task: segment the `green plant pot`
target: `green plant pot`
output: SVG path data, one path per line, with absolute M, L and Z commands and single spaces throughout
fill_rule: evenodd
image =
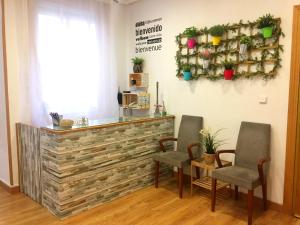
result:
M 272 27 L 265 27 L 261 29 L 262 33 L 264 38 L 271 38 L 272 37 L 272 33 L 273 29 Z

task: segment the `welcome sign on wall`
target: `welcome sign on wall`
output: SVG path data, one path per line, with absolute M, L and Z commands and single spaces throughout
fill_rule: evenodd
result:
M 162 48 L 162 18 L 156 18 L 156 19 L 140 21 L 135 24 L 135 29 L 136 47 L 135 52 L 138 53 L 143 53 L 155 51 L 160 51 Z

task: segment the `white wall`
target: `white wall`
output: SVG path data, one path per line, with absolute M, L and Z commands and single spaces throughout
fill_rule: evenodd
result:
M 10 183 L 9 172 L 8 149 L 7 138 L 6 109 L 5 105 L 6 105 L 5 99 L 4 80 L 3 61 L 2 30 L 2 11 L 0 7 L 0 180 L 8 184 Z
M 18 8 L 14 5 L 16 1 L 5 0 L 6 36 L 7 57 L 8 89 L 9 94 L 10 116 L 11 142 L 12 159 L 13 181 L 13 185 L 16 186 L 18 185 L 18 159 L 17 154 L 16 133 L 15 126 L 16 122 L 22 121 L 22 115 L 21 106 L 24 106 L 25 104 L 21 105 L 20 100 L 21 99 L 20 92 L 20 81 L 19 74 L 18 49 L 17 50 L 18 45 L 17 38 L 15 34 L 15 30 L 17 27 L 15 19 L 15 8 Z
M 288 94 L 290 65 L 292 21 L 293 5 L 300 4 L 300 1 L 284 0 L 255 0 L 251 1 L 229 0 L 143 0 L 127 7 L 127 20 L 130 37 L 130 42 L 128 46 L 127 58 L 128 64 L 127 73 L 131 72 L 131 65 L 129 59 L 135 55 L 135 22 L 148 19 L 163 18 L 163 50 L 159 52 L 144 53 L 138 55 L 145 58 L 145 72 L 150 73 L 150 91 L 152 95 L 152 102 L 154 102 L 155 81 L 160 81 L 162 88 L 163 97 L 166 102 L 168 112 L 176 115 L 176 125 L 177 129 L 182 114 L 199 115 L 204 116 L 205 126 L 213 129 L 226 128 L 222 136 L 228 140 L 225 148 L 235 148 L 239 127 L 241 121 L 252 121 L 272 124 L 271 163 L 269 177 L 269 199 L 277 203 L 283 203 L 284 172 L 286 136 L 288 101 Z M 197 81 L 187 82 L 180 80 L 176 76 L 176 65 L 174 57 L 177 49 L 174 36 L 184 31 L 185 27 L 194 26 L 200 28 L 205 26 L 209 27 L 218 24 L 238 22 L 240 19 L 252 21 L 269 12 L 282 19 L 282 28 L 287 37 L 280 39 L 285 48 L 282 57 L 282 66 L 276 79 L 266 82 L 260 79 L 248 80 L 226 81 L 222 80 L 213 82 L 203 79 Z M 264 105 L 258 103 L 259 95 L 267 95 L 268 103 Z

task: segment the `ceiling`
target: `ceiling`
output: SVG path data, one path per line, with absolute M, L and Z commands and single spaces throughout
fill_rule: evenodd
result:
M 125 5 L 130 4 L 131 4 L 138 1 L 142 1 L 140 0 L 119 0 L 117 1 L 121 4 L 127 4 Z

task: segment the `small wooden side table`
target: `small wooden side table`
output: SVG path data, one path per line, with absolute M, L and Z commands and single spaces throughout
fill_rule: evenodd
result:
M 218 168 L 216 161 L 215 162 L 211 164 L 207 164 L 204 160 L 204 158 L 199 158 L 201 159 L 196 159 L 191 161 L 191 196 L 193 193 L 193 185 L 196 185 L 200 187 L 204 188 L 211 191 L 211 178 L 208 173 Z M 194 179 L 192 173 L 193 175 L 193 167 L 197 167 L 203 169 L 206 175 L 203 177 L 198 178 L 200 179 Z M 217 190 L 226 187 L 230 185 L 230 184 L 222 182 L 223 181 L 217 181 Z M 230 166 L 232 165 L 232 162 L 221 160 L 223 167 Z

